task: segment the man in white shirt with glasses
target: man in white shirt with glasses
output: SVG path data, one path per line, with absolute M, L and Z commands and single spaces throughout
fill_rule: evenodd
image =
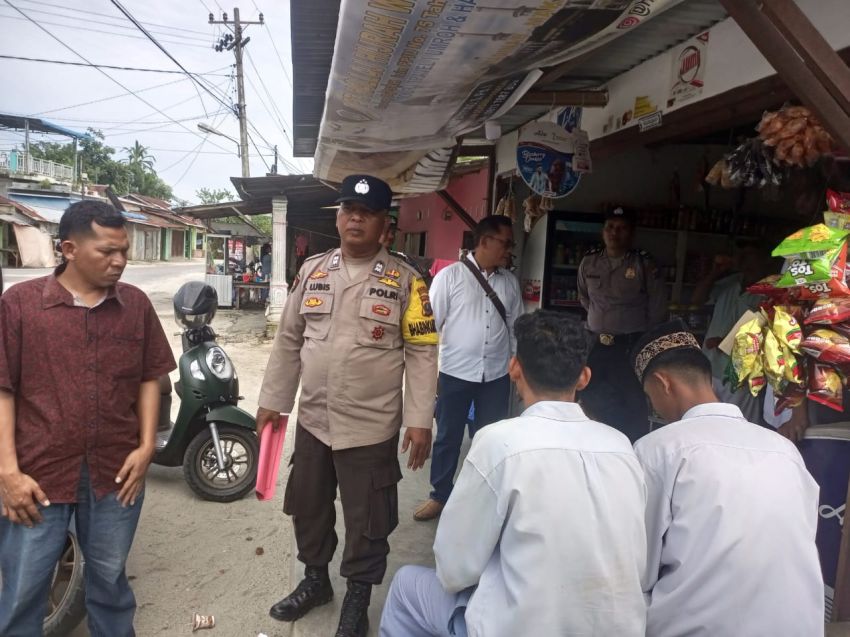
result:
M 432 454 L 430 478 L 432 489 L 429 498 L 413 513 L 417 521 L 431 520 L 439 516 L 452 490 L 470 407 L 474 405 L 474 421 L 468 425 L 470 437 L 487 424 L 503 419 L 508 415 L 511 383 L 508 374 L 508 364 L 515 347 L 512 331 L 514 322 L 523 310 L 519 282 L 508 269 L 514 244 L 511 220 L 503 215 L 483 218 L 474 231 L 475 250 L 460 261 L 443 269 L 434 278 L 429 292 L 440 340 L 440 352 L 437 412 L 437 433 Z

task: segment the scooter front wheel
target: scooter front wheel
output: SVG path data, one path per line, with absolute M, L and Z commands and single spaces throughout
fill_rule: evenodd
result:
M 186 451 L 183 465 L 185 478 L 191 489 L 203 499 L 219 502 L 231 502 L 242 498 L 255 487 L 259 453 L 259 443 L 253 431 L 238 426 L 217 422 L 217 426 L 225 467 L 220 467 L 217 459 L 214 442 L 209 428 L 205 428 L 191 442 Z

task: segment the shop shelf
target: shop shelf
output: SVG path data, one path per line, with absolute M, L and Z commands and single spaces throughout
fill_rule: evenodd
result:
M 557 299 L 559 300 L 554 300 L 550 301 L 550 305 L 560 307 L 581 307 L 580 301 L 575 301 L 563 300 Z

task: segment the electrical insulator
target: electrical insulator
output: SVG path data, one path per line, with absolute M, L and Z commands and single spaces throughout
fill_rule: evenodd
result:
M 264 16 L 262 12 L 260 12 L 259 15 L 259 20 L 260 24 L 263 24 L 264 22 Z
M 228 17 L 227 13 L 223 13 L 223 21 L 226 22 L 228 21 Z
M 213 23 L 214 21 L 214 15 L 213 13 L 209 13 L 209 23 Z

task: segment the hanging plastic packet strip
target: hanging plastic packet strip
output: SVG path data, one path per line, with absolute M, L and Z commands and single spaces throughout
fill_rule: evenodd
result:
M 773 257 L 783 257 L 790 260 L 801 260 L 820 259 L 827 253 L 840 248 L 850 231 L 832 228 L 822 223 L 801 229 L 784 239 L 772 252 Z
M 843 383 L 838 372 L 827 365 L 813 362 L 811 366 L 809 377 L 808 395 L 809 399 L 840 412 L 843 411 Z
M 818 362 L 840 365 L 850 364 L 850 340 L 846 337 L 831 329 L 821 328 L 814 331 L 805 338 L 801 345 L 801 351 Z
M 809 311 L 805 321 L 806 325 L 816 324 L 829 325 L 839 324 L 844 322 L 850 320 L 850 298 L 840 298 L 830 299 L 818 299 Z

